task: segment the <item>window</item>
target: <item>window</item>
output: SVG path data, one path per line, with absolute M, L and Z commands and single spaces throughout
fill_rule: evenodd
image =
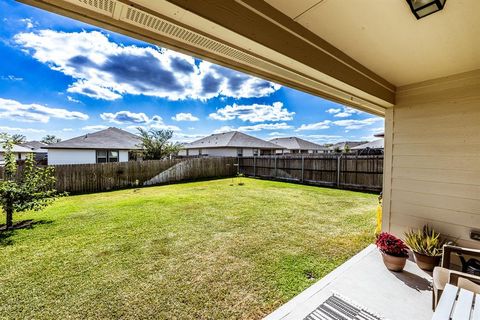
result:
M 257 149 L 253 149 L 253 156 L 258 156 L 259 154 L 259 150 Z
M 201 157 L 202 153 L 202 149 L 198 149 L 198 155 L 200 155 Z
M 97 150 L 96 153 L 96 162 L 99 163 L 115 162 L 119 162 L 119 151 L 117 150 Z
M 119 151 L 117 150 L 109 150 L 108 153 L 108 162 L 119 162 Z
M 243 148 L 237 148 L 237 155 L 238 157 L 242 157 L 243 155 Z

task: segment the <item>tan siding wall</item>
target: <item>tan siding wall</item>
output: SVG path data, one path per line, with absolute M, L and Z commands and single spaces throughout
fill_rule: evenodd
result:
M 458 239 L 460 244 L 469 246 L 480 247 L 480 242 L 475 242 L 469 239 L 469 232 L 473 229 L 480 229 L 480 70 L 464 74 L 405 87 L 398 89 L 396 104 L 391 115 L 386 114 L 386 122 L 393 121 L 391 128 L 386 127 L 386 135 L 391 134 L 392 142 L 390 157 L 391 167 L 385 162 L 386 177 L 389 181 L 385 185 L 391 184 L 391 189 L 386 196 L 384 229 L 401 236 L 406 229 L 429 223 L 441 232 Z

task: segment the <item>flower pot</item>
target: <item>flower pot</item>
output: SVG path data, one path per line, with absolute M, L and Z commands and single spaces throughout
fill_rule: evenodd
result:
M 396 272 L 398 272 L 402 271 L 405 266 L 407 258 L 408 257 L 399 257 L 386 254 L 382 252 L 381 251 L 382 255 L 383 261 L 388 270 Z
M 415 260 L 419 268 L 426 271 L 432 271 L 436 265 L 437 266 L 440 262 L 441 256 L 429 256 L 414 252 L 414 254 Z

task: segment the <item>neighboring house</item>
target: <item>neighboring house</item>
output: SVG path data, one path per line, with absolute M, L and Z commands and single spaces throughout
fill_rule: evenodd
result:
M 180 156 L 205 156 L 226 157 L 249 156 L 272 155 L 278 150 L 282 150 L 283 148 L 275 144 L 237 131 L 215 134 L 214 134 L 185 145 L 179 153 Z
M 355 142 L 357 141 L 343 141 L 345 142 L 340 142 L 333 145 L 328 148 L 328 153 L 344 152 L 346 149 L 346 148 L 351 150 L 352 148 L 362 144 L 364 144 L 368 141 Z
M 29 149 L 18 145 L 13 145 L 12 150 L 12 151 L 15 155 L 15 158 L 18 160 L 25 160 L 28 154 L 33 152 Z M 3 166 L 4 164 L 4 159 L 5 149 L 0 144 L 0 165 Z
M 276 138 L 269 141 L 280 146 L 284 148 L 284 150 L 278 150 L 277 153 L 290 154 L 288 153 L 297 154 L 299 153 L 304 154 L 323 153 L 327 151 L 327 148 L 321 145 L 305 140 L 301 139 L 297 137 L 284 137 L 280 138 Z
M 131 151 L 140 150 L 141 138 L 138 136 L 123 130 L 111 126 L 110 128 L 96 132 L 87 134 L 47 146 L 48 152 L 48 165 L 73 164 L 85 164 L 114 162 L 125 162 L 130 160 Z
M 370 142 L 353 147 L 350 149 L 360 155 L 377 154 L 383 154 L 384 148 L 384 139 L 379 139 Z
M 20 144 L 20 146 L 27 148 L 31 150 L 35 153 L 35 159 L 37 163 L 42 161 L 46 162 L 48 150 L 46 149 L 45 149 L 48 145 L 40 141 L 29 141 L 24 143 Z

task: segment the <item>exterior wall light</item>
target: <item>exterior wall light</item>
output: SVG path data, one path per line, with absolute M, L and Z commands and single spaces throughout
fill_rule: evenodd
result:
M 417 19 L 420 19 L 443 9 L 445 5 L 446 0 L 406 0 L 409 5 L 411 10 Z

